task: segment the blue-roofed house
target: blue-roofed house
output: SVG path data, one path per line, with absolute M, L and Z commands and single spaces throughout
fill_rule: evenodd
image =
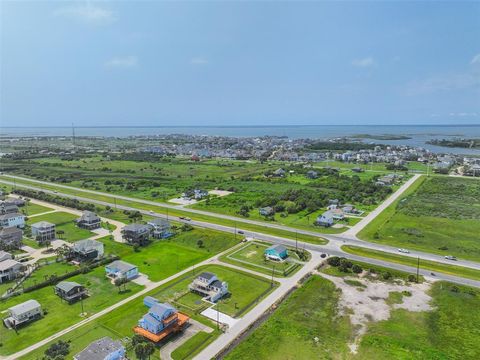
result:
M 138 324 L 140 327 L 154 334 L 157 334 L 177 321 L 177 316 L 176 318 L 177 311 L 174 307 L 167 303 L 163 303 L 155 302 L 150 308 L 148 313 L 141 318 Z
M 267 259 L 278 261 L 282 261 L 288 257 L 288 251 L 286 247 L 282 245 L 272 245 L 264 251 L 264 254 Z

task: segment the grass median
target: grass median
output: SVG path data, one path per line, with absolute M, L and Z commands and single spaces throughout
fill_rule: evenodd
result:
M 353 246 L 342 246 L 342 250 L 351 254 L 387 261 L 408 266 L 417 267 L 417 258 L 410 257 L 374 250 Z M 454 265 L 444 264 L 433 261 L 425 260 L 420 260 L 420 268 L 446 274 L 480 281 L 480 270 L 473 269 Z

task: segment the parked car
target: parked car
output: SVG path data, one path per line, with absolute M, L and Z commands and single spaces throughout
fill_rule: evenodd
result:
M 445 256 L 445 259 L 450 260 L 456 260 L 458 259 L 454 256 L 448 255 L 449 256 Z
M 407 254 L 411 252 L 409 250 L 402 248 L 400 248 L 399 247 L 398 252 L 403 253 L 407 253 Z
M 239 230 L 238 233 L 239 234 L 244 234 L 244 231 Z

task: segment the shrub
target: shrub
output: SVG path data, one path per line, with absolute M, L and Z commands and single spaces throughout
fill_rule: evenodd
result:
M 362 267 L 356 264 L 355 263 L 352 267 L 352 272 L 356 274 L 360 274 L 363 270 Z
M 407 280 L 410 282 L 416 282 L 416 276 L 412 274 L 409 274 Z
M 336 256 L 328 258 L 327 263 L 328 264 L 332 266 L 336 267 L 340 265 L 340 258 Z
M 390 279 L 391 279 L 392 275 L 390 272 L 387 271 L 382 274 L 383 279 L 387 280 Z

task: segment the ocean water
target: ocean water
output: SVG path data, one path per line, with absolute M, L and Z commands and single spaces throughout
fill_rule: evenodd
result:
M 407 145 L 426 148 L 430 151 L 480 155 L 480 150 L 456 148 L 446 148 L 425 144 L 428 140 L 436 138 L 464 137 L 469 138 L 480 138 L 480 125 L 350 125 L 296 125 L 292 126 L 212 126 L 196 127 L 192 126 L 178 127 L 161 126 L 143 127 L 134 126 L 122 127 L 75 127 L 76 136 L 89 136 L 122 137 L 146 135 L 182 134 L 199 135 L 211 135 L 241 137 L 262 136 L 268 135 L 273 136 L 286 136 L 293 139 L 298 138 L 324 139 L 361 134 L 382 135 L 386 134 L 411 136 L 411 139 L 397 140 L 379 140 L 367 139 L 363 141 L 394 145 Z M 1 137 L 22 136 L 72 136 L 72 127 L 1 127 L 0 132 Z

